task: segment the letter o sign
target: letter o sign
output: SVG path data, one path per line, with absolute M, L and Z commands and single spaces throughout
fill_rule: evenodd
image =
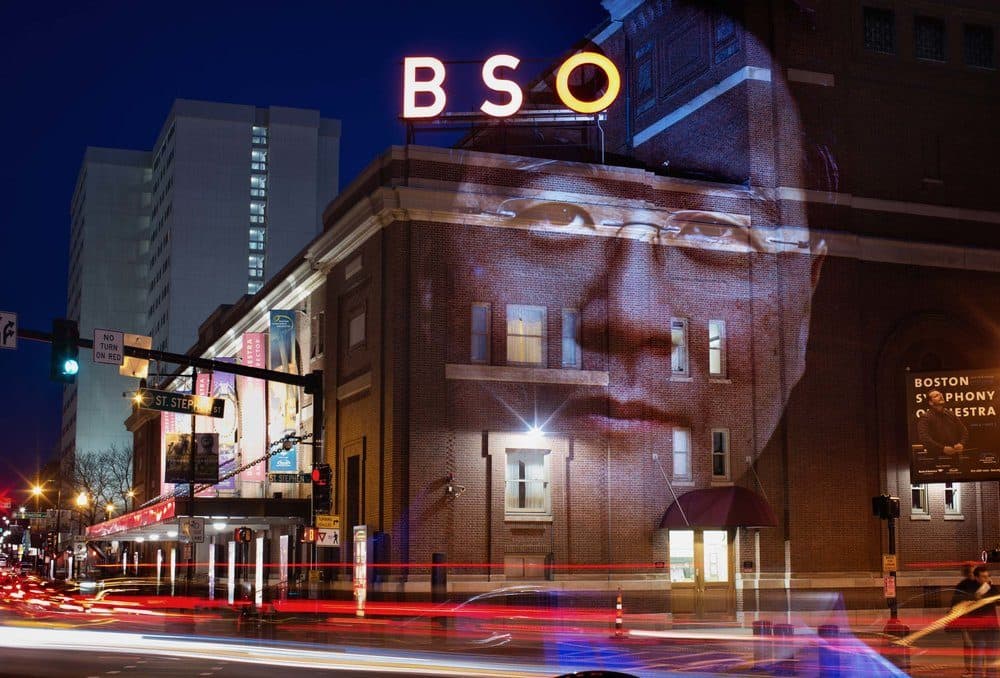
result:
M 577 112 L 586 114 L 599 112 L 609 107 L 619 94 L 621 86 L 620 74 L 612 61 L 603 55 L 592 52 L 581 52 L 571 56 L 560 66 L 556 78 L 556 87 L 559 98 L 569 108 Z M 606 92 L 599 98 L 593 101 L 583 101 L 577 98 L 570 92 L 568 83 L 570 74 L 577 68 L 584 65 L 592 65 L 604 70 L 608 80 L 608 86 Z

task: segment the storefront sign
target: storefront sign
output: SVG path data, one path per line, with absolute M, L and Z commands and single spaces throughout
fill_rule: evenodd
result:
M 616 65 L 603 55 L 595 52 L 579 52 L 569 57 L 559 68 L 556 75 L 557 96 L 566 107 L 579 113 L 590 114 L 605 110 L 616 100 L 621 88 L 621 77 Z M 444 87 L 446 68 L 443 62 L 433 57 L 405 57 L 404 65 L 403 119 L 428 119 L 440 115 L 445 109 L 447 97 Z M 523 91 L 516 82 L 499 77 L 496 72 L 499 68 L 517 69 L 520 61 L 517 57 L 499 53 L 488 58 L 482 67 L 482 81 L 489 89 L 504 95 L 507 101 L 501 103 L 485 100 L 479 109 L 490 117 L 508 117 L 518 112 L 523 104 Z M 579 100 L 569 89 L 569 77 L 576 69 L 587 65 L 593 66 L 603 71 L 608 81 L 604 94 L 592 101 Z M 417 104 L 418 93 L 430 98 L 430 103 Z
M 906 373 L 909 445 L 911 452 L 911 478 L 913 483 L 977 481 L 1000 479 L 1000 421 L 997 416 L 1000 405 L 1000 370 L 965 370 L 959 371 L 924 373 Z

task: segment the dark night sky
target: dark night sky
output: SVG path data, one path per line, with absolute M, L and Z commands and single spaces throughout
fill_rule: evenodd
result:
M 503 51 L 524 59 L 516 79 L 524 85 L 545 61 L 554 61 L 607 17 L 597 0 L 509 0 L 503 3 L 448 2 L 174 3 L 0 3 L 0 74 L 4 103 L 0 108 L 3 160 L 0 164 L 0 310 L 18 312 L 21 327 L 49 331 L 52 318 L 65 315 L 70 199 L 86 145 L 150 150 L 175 97 L 265 106 L 276 105 L 318 109 L 323 116 L 342 119 L 341 189 L 386 146 L 403 143 L 405 130 L 399 122 L 402 58 L 407 55 L 431 55 L 447 60 L 480 60 Z M 48 378 L 48 345 L 21 340 L 17 352 L 0 350 L 0 496 L 6 487 L 16 498 L 37 465 L 51 458 L 60 434 L 61 389 Z M 450 110 L 473 110 L 478 104 L 458 102 L 459 87 L 448 88 Z M 448 82 L 463 75 L 449 70 Z M 436 143 L 434 138 L 420 137 L 419 143 Z M 81 360 L 90 360 L 90 351 L 81 351 Z

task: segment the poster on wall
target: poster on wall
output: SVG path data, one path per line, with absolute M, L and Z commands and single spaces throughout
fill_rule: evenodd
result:
M 911 480 L 914 484 L 992 480 L 1000 480 L 1000 423 L 997 416 L 1000 387 L 1000 370 L 958 370 L 949 372 L 906 373 L 908 434 L 911 456 Z
M 219 466 L 218 444 L 219 436 L 214 433 L 198 433 L 193 436 L 188 433 L 167 433 L 166 438 L 165 471 L 166 481 L 170 483 L 191 483 L 192 461 L 192 448 L 194 455 L 193 467 L 194 475 L 193 483 L 214 483 L 218 482 Z
M 175 434 L 189 434 L 191 430 L 191 415 L 172 412 L 160 412 L 161 431 L 160 438 L 160 463 L 161 493 L 168 493 L 174 490 L 174 481 L 168 480 L 166 472 L 166 463 L 168 447 L 168 437 Z M 186 483 L 187 470 L 183 476 Z

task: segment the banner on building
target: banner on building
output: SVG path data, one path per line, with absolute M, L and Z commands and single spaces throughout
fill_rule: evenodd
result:
M 299 374 L 299 359 L 296 335 L 296 312 L 292 310 L 270 310 L 270 320 L 268 366 L 272 370 L 293 374 Z M 282 438 L 287 433 L 296 431 L 299 408 L 298 396 L 299 392 L 298 387 L 276 382 L 269 382 L 268 391 L 268 411 L 269 419 L 268 426 L 269 442 L 273 443 Z
M 1000 390 L 1000 369 L 994 370 L 959 370 L 946 372 L 906 373 L 908 430 L 911 458 L 911 482 L 915 484 L 949 482 L 1000 480 L 1000 423 L 997 416 Z
M 236 448 L 238 431 L 239 411 L 239 402 L 236 389 L 236 377 L 233 373 L 215 372 L 212 375 L 212 397 L 227 401 L 225 407 L 223 417 L 212 419 L 213 427 L 213 432 L 219 434 L 219 463 L 220 477 L 236 469 Z M 235 476 L 220 481 L 214 488 L 219 491 L 234 491 L 236 487 L 236 478 Z M 235 358 L 227 357 L 216 357 L 217 362 L 236 363 Z
M 219 474 L 218 433 L 198 433 L 193 436 L 188 433 L 166 433 L 165 474 L 166 483 L 191 483 L 192 463 L 192 450 L 194 455 L 193 470 L 194 474 L 193 483 L 217 483 Z
M 266 450 L 266 407 L 265 380 L 239 376 L 237 380 L 237 389 L 240 401 L 240 411 L 239 426 L 241 435 L 239 444 L 242 463 L 246 464 L 262 459 Z M 244 333 L 240 360 L 244 366 L 266 368 L 266 333 Z M 266 471 L 265 464 L 261 462 L 250 466 L 240 474 L 240 481 L 261 482 L 265 479 Z

